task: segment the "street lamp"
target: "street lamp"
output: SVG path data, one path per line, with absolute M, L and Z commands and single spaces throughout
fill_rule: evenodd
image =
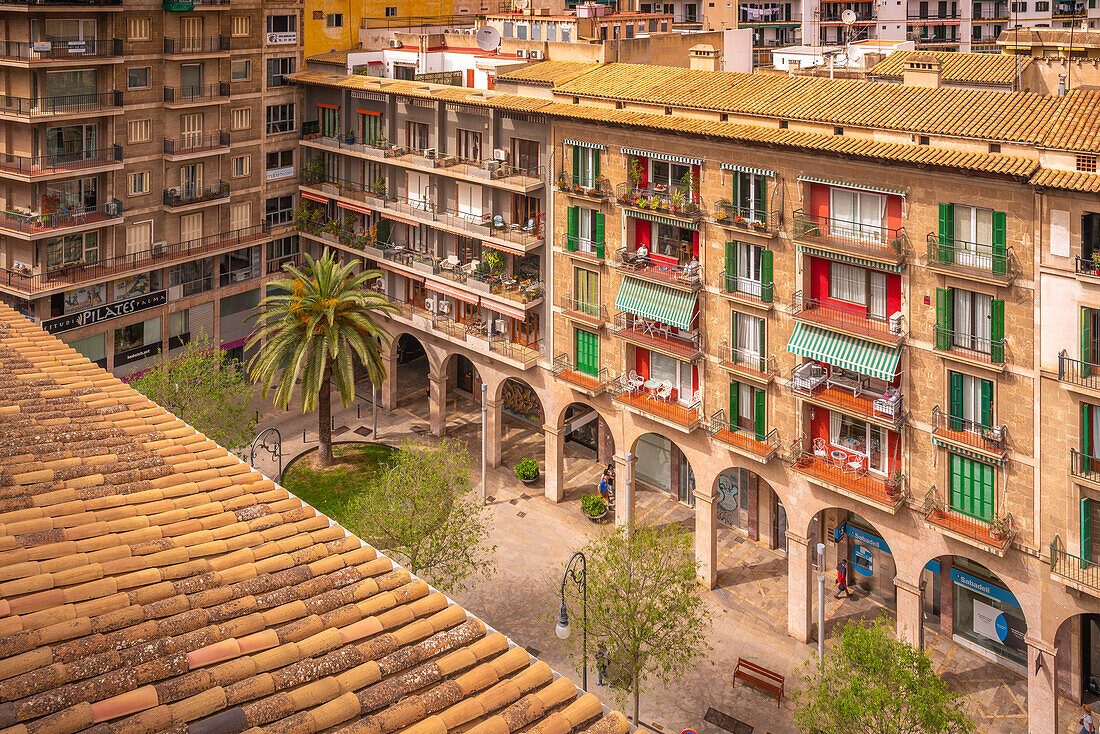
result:
M 824 607 L 825 603 L 825 543 L 817 543 L 817 549 L 818 567 L 817 571 L 818 593 L 818 652 L 819 664 L 823 665 L 824 653 L 825 621 Z
M 487 411 L 488 407 L 487 402 L 487 383 L 481 382 L 481 432 L 482 436 L 481 457 L 481 473 L 482 495 L 483 504 L 486 503 L 488 495 L 486 484 L 487 444 Z
M 582 590 L 582 690 L 587 691 L 587 589 L 586 556 L 581 552 L 576 552 L 570 559 L 563 576 L 560 595 L 561 599 L 555 633 L 559 639 L 567 639 L 570 635 L 570 627 L 568 613 L 565 600 L 565 590 L 567 581 L 571 578 Z

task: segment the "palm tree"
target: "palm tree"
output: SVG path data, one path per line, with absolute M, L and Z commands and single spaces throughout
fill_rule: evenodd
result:
M 307 253 L 305 267 L 283 266 L 289 278 L 271 282 L 269 287 L 285 293 L 266 296 L 251 317 L 257 319 L 257 329 L 249 341 L 248 348 L 262 343 L 262 347 L 249 364 L 252 380 L 262 383 L 262 395 L 266 398 L 272 386 L 276 385 L 274 403 L 278 408 L 287 409 L 295 383 L 301 379 L 302 412 L 318 411 L 319 463 L 327 467 L 333 463 L 331 427 L 331 380 L 335 378 L 342 404 L 346 408 L 355 398 L 353 354 L 359 358 L 373 384 L 380 385 L 386 373 L 382 360 L 382 346 L 389 339 L 375 321 L 376 315 L 398 310 L 385 296 L 367 288 L 366 284 L 382 274 L 377 270 L 353 273 L 356 263 L 340 264 L 326 247 L 320 259 L 314 260 Z

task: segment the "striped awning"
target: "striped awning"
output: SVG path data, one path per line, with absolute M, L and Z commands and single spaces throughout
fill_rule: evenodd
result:
M 801 323 L 796 323 L 787 347 L 789 352 L 889 382 L 893 380 L 897 372 L 900 355 L 900 347 L 889 347 L 849 336 L 835 333 Z
M 905 197 L 907 195 L 904 190 L 878 186 L 862 184 L 855 184 L 843 181 L 803 175 L 798 177 L 798 181 L 824 184 L 834 186 L 899 196 Z
M 828 251 L 801 244 L 797 244 L 797 248 L 799 252 L 813 256 L 847 263 L 892 273 L 901 273 L 903 269 L 902 265 L 894 263 L 886 263 L 847 254 Z
M 996 458 L 942 439 L 933 434 L 932 439 L 933 445 L 940 446 L 949 449 L 952 453 L 956 453 L 981 462 L 998 466 L 1003 466 L 1006 461 L 1002 458 Z
M 621 151 L 624 155 L 631 155 L 666 161 L 688 165 L 702 165 L 704 159 L 676 155 L 630 148 L 622 146 Z
M 634 211 L 632 210 L 627 212 L 631 217 L 656 222 L 670 226 L 694 230 L 698 230 L 698 223 L 685 220 L 676 219 L 644 211 Z
M 337 206 L 344 209 L 355 212 L 367 215 L 371 214 L 371 210 L 365 206 L 358 204 L 340 201 L 337 201 Z
M 487 299 L 483 298 L 480 304 L 491 311 L 505 315 L 521 321 L 526 320 L 526 314 L 523 309 L 496 301 L 491 301 Z
M 778 176 L 777 171 L 752 167 L 726 163 L 720 163 L 721 169 L 763 176 L 774 177 Z
M 310 200 L 316 202 L 320 203 L 327 204 L 329 200 L 327 197 L 315 194 L 305 191 L 301 191 L 300 194 L 302 198 Z
M 697 294 L 685 292 L 663 285 L 626 277 L 622 282 L 615 304 L 617 309 L 637 316 L 667 324 L 686 330 L 691 329 L 696 303 Z
M 563 144 L 600 150 L 607 150 L 607 144 L 601 144 L 575 140 L 571 139 L 563 139 Z

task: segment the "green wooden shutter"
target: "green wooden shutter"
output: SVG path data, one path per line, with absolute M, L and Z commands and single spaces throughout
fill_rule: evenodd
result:
M 990 330 L 991 346 L 990 358 L 992 362 L 998 364 L 1003 363 L 1005 359 L 1004 348 L 1004 301 L 1000 299 L 992 299 L 990 312 L 991 324 Z
M 955 372 L 950 372 L 950 394 L 949 415 L 956 420 L 951 420 L 951 430 L 957 431 L 962 429 L 963 425 L 961 419 L 963 415 L 963 374 Z
M 992 427 L 993 391 L 993 385 L 992 381 L 982 379 L 980 383 L 981 414 L 980 418 L 982 426 L 988 428 Z
M 596 149 L 592 149 L 589 155 L 591 156 L 592 178 L 592 182 L 594 187 L 598 185 L 598 179 L 600 175 L 600 151 Z
M 739 383 L 735 381 L 730 381 L 729 411 L 731 431 L 735 431 L 739 425 Z
M 766 184 L 767 178 L 763 176 L 758 177 L 759 185 L 758 206 L 759 212 L 756 218 L 770 226 L 771 224 L 768 220 L 767 211 L 768 213 L 766 193 L 767 188 Z
M 1002 275 L 1007 273 L 1006 213 L 994 211 L 992 217 L 992 273 Z
M 737 202 L 742 216 L 748 217 L 751 216 L 750 208 L 751 196 L 751 181 L 748 180 L 748 174 L 737 173 L 738 183 L 739 197 Z
M 598 335 L 579 328 L 576 332 L 576 354 L 577 370 L 582 373 L 594 376 L 598 374 L 599 368 L 599 356 Z
M 756 369 L 761 373 L 765 372 L 766 362 L 766 352 L 765 348 L 766 332 L 766 320 L 763 318 L 758 318 L 758 347 L 759 357 Z
M 762 283 L 761 294 L 761 300 L 766 303 L 771 303 L 773 299 L 773 253 L 770 249 L 762 251 L 761 268 L 761 279 Z
M 1080 501 L 1080 523 L 1081 527 L 1080 540 L 1080 552 L 1081 568 L 1087 568 L 1091 563 L 1091 504 L 1089 498 L 1082 498 Z
M 951 506 L 960 512 L 987 521 L 993 517 L 993 466 L 969 459 L 956 454 L 950 454 L 950 460 Z
M 766 394 L 765 390 L 757 388 L 755 392 L 754 418 L 755 426 L 755 437 L 757 441 L 764 441 L 766 436 Z
M 980 476 L 980 483 L 978 487 L 980 494 L 980 502 L 978 516 L 987 521 L 993 518 L 994 494 L 993 466 L 980 462 L 971 462 L 977 469 Z
M 734 278 L 736 271 L 736 251 L 737 243 L 727 241 L 725 244 L 725 292 L 730 293 L 736 292 L 736 284 Z
M 568 251 L 572 252 L 577 250 L 578 241 L 579 219 L 578 206 L 567 207 L 567 247 Z
M 580 164 L 581 166 L 580 155 L 581 152 L 579 146 L 571 146 L 572 150 L 573 167 L 572 172 L 572 183 L 574 186 L 578 186 L 580 182 Z
M 951 328 L 952 324 L 952 294 L 950 288 L 936 288 L 936 322 L 937 330 L 935 344 L 936 349 L 947 350 L 951 348 L 952 342 Z
M 1081 403 L 1081 451 L 1087 458 L 1092 456 L 1091 434 L 1092 416 L 1091 412 L 1092 406 L 1087 403 Z M 1083 465 L 1087 464 L 1086 460 L 1082 460 Z
M 736 352 L 738 341 L 739 319 L 737 314 L 733 314 L 731 318 L 730 337 L 731 361 L 737 364 L 739 355 Z
M 954 226 L 953 221 L 953 205 L 946 203 L 939 203 L 939 227 L 938 250 L 938 261 L 942 264 L 949 264 L 953 262 L 953 255 L 952 246 Z
M 950 506 L 954 509 L 962 511 L 966 511 L 964 493 L 964 486 L 966 482 L 966 475 L 964 461 L 963 457 L 955 454 L 950 454 L 949 476 L 950 486 Z
M 1092 310 L 1086 307 L 1082 307 L 1081 312 L 1081 346 L 1080 359 L 1083 364 L 1081 366 L 1081 377 L 1089 377 L 1092 371 L 1088 365 L 1093 362 L 1092 345 Z
M 605 249 L 605 225 L 604 214 L 601 212 L 593 212 L 595 231 L 594 235 L 596 240 L 595 244 L 596 256 L 600 259 L 604 259 Z

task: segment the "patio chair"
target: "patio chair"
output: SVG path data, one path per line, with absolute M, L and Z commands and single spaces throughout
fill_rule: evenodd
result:
M 826 441 L 821 438 L 815 438 L 812 443 L 813 452 L 815 457 L 827 462 L 828 462 L 829 458 Z
M 492 225 L 494 229 L 500 229 L 506 227 L 506 223 L 501 215 L 495 215 L 492 220 Z
M 671 381 L 666 379 L 661 385 L 657 392 L 657 397 L 661 400 L 666 402 L 670 401 L 673 389 Z
M 448 255 L 446 259 L 442 261 L 441 268 L 445 270 L 453 271 L 460 266 L 459 258 L 455 255 Z
M 521 231 L 525 233 L 529 233 L 534 230 L 535 220 L 531 217 L 527 222 L 525 226 L 523 226 Z
M 847 459 L 844 463 L 842 470 L 846 473 L 850 474 L 858 478 L 866 475 L 865 457 L 858 454 L 848 454 Z
M 627 376 L 627 387 L 632 393 L 636 393 L 644 382 L 644 380 L 640 377 L 636 371 L 632 369 L 629 372 Z

